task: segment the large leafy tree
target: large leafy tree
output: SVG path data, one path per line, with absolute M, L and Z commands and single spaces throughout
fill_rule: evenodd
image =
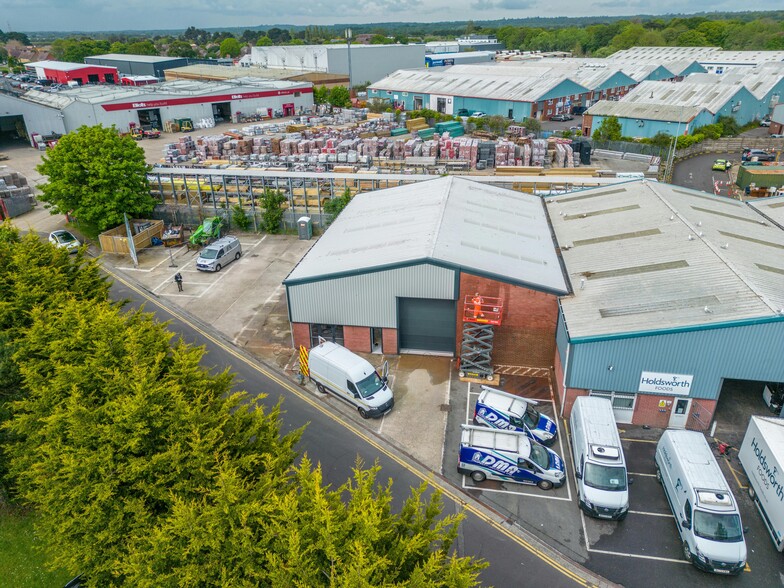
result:
M 339 107 L 347 107 L 351 105 L 351 100 L 348 88 L 341 86 L 335 86 L 330 89 L 328 101 L 332 106 Z
M 91 586 L 134 585 L 127 579 L 133 554 L 147 545 L 148 537 L 184 503 L 207 509 L 214 494 L 220 498 L 226 474 L 239 483 L 255 489 L 258 501 L 280 485 L 295 457 L 293 446 L 299 438 L 299 430 L 281 437 L 278 405 L 266 411 L 260 404 L 263 395 L 252 400 L 242 393 L 231 393 L 232 377 L 226 372 L 213 375 L 200 365 L 204 350 L 180 343 L 170 346 L 170 333 L 149 315 L 138 312 L 123 314 L 109 304 L 71 301 L 56 309 L 34 311 L 34 321 L 16 354 L 28 394 L 14 404 L 14 416 L 7 427 L 17 440 L 9 450 L 21 495 L 38 511 L 38 530 L 55 566 L 86 575 Z M 198 540 L 207 543 L 214 539 L 208 530 Z M 242 540 L 240 533 L 223 539 Z
M 143 151 L 130 136 L 120 136 L 114 127 L 109 128 L 98 125 L 91 127 L 83 126 L 61 138 L 55 147 L 42 157 L 42 162 L 37 168 L 39 172 L 48 177 L 48 182 L 42 185 L 40 199 L 46 203 L 53 213 L 73 212 L 77 218 L 93 223 L 101 230 L 118 225 L 123 221 L 123 213 L 133 216 L 145 216 L 152 212 L 156 202 L 150 194 L 146 174 L 148 170 Z
M 236 38 L 231 37 L 223 40 L 220 44 L 220 55 L 226 57 L 239 57 L 241 50 L 241 46 L 239 42 Z
M 622 133 L 622 129 L 618 118 L 614 116 L 610 116 L 602 120 L 599 126 L 594 132 L 592 136 L 593 139 L 599 141 L 616 141 L 621 139 Z

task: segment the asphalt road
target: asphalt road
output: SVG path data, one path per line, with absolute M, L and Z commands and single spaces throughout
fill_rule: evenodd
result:
M 307 425 L 298 449 L 322 465 L 325 482 L 337 486 L 347 481 L 358 455 L 368 466 L 377 461 L 382 468 L 380 481 L 393 480 L 394 499 L 398 507 L 409 494 L 409 489 L 427 481 L 444 492 L 445 515 L 464 509 L 466 515 L 457 544 L 458 553 L 483 558 L 491 565 L 480 575 L 484 585 L 517 586 L 525 583 L 525 578 L 534 578 L 550 588 L 593 585 L 596 581 L 591 575 L 533 540 L 526 539 L 512 531 L 505 520 L 472 501 L 468 495 L 409 460 L 370 432 L 342 420 L 326 403 L 283 379 L 272 369 L 238 351 L 222 340 L 219 334 L 173 307 L 168 306 L 117 275 L 113 275 L 112 299 L 129 301 L 129 307 L 144 306 L 147 311 L 152 312 L 162 321 L 169 321 L 171 330 L 189 343 L 204 346 L 206 350 L 205 364 L 218 370 L 229 366 L 236 375 L 238 386 L 254 394 L 265 392 L 272 404 L 281 396 L 284 400 L 284 431 Z
M 724 171 L 711 171 L 712 163 L 717 159 L 727 159 L 731 161 L 735 169 L 741 164 L 741 155 L 738 151 L 733 153 L 710 153 L 689 158 L 677 164 L 674 169 L 672 183 L 683 187 L 707 192 L 712 194 L 714 189 L 714 180 L 729 180 L 729 174 Z M 727 194 L 725 185 L 722 194 Z

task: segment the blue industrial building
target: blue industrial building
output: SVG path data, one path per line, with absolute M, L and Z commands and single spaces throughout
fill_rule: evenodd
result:
M 776 208 L 763 211 L 768 219 L 746 203 L 664 184 L 641 181 L 547 198 L 547 207 L 573 293 L 560 299 L 557 331 L 555 367 L 561 403 L 567 413 L 577 396 L 591 394 L 611 399 L 618 422 L 704 430 L 709 426 L 727 379 L 759 382 L 784 381 L 784 287 L 781 251 L 784 246 L 784 229 L 768 221 L 772 214 L 784 217 Z

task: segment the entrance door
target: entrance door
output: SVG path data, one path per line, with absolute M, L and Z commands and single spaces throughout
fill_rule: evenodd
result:
M 436 107 L 437 112 L 442 113 L 446 113 L 446 98 L 442 98 L 440 97 L 438 98 L 437 99 L 437 109 Z
M 590 390 L 590 396 L 596 396 L 606 398 L 611 401 L 614 415 L 616 422 L 620 424 L 628 424 L 632 423 L 636 401 L 636 394 L 630 393 L 598 391 Z
M 421 110 L 423 107 L 423 98 L 420 96 L 415 96 L 413 100 L 413 109 L 416 110 Z
M 683 429 L 685 428 L 689 413 L 689 409 L 691 402 L 691 398 L 676 398 L 672 410 L 669 422 L 669 428 Z
M 371 328 L 371 352 L 375 354 L 382 354 L 382 336 L 383 328 Z

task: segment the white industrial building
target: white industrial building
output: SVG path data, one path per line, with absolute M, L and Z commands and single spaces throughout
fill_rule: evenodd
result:
M 284 68 L 345 74 L 351 73 L 352 85 L 378 81 L 395 70 L 405 68 L 420 68 L 425 66 L 425 46 L 412 44 L 406 45 L 356 45 L 337 44 L 331 45 L 278 46 L 253 47 L 250 55 L 242 58 L 240 65 L 249 64 L 267 68 Z M 349 51 L 351 62 L 351 70 L 349 73 Z
M 31 90 L 21 95 L 0 94 L 0 111 L 3 119 L 12 119 L 17 128 L 21 118 L 28 136 L 39 135 L 65 134 L 84 125 L 116 126 L 120 131 L 128 131 L 131 124 L 138 126 L 153 126 L 162 130 L 164 121 L 189 117 L 196 123 L 201 119 L 221 118 L 229 121 L 238 113 L 263 113 L 270 117 L 276 110 L 288 115 L 294 115 L 314 105 L 312 83 L 245 78 L 220 82 L 207 82 L 180 80 L 141 87 L 108 85 L 87 86 L 52 92 Z
M 755 68 L 767 63 L 784 63 L 784 51 L 725 51 L 718 47 L 634 47 L 629 49 L 619 51 L 610 55 L 608 59 L 621 59 L 642 62 L 655 62 L 666 64 L 674 60 L 692 60 L 697 62 L 709 73 L 722 74 Z

